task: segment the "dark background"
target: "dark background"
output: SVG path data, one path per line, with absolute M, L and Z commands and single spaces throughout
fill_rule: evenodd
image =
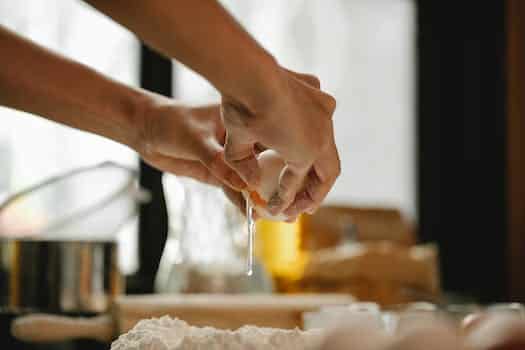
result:
M 419 232 L 422 241 L 435 241 L 439 243 L 443 284 L 445 290 L 470 295 L 483 302 L 504 300 L 507 294 L 506 246 L 507 242 L 506 201 L 506 34 L 505 1 L 474 2 L 470 1 L 445 2 L 437 1 L 418 1 L 417 70 L 417 140 Z

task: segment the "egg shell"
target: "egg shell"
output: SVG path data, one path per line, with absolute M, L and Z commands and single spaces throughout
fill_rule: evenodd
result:
M 267 203 L 278 188 L 280 175 L 285 166 L 285 162 L 276 151 L 271 150 L 267 150 L 260 153 L 257 158 L 261 171 L 261 176 L 259 185 L 255 190 L 262 200 L 263 199 Z M 288 219 L 288 217 L 282 213 L 278 215 L 273 215 L 268 211 L 267 207 L 256 203 L 251 202 L 254 207 L 254 209 L 260 217 L 266 219 L 274 221 L 284 221 Z

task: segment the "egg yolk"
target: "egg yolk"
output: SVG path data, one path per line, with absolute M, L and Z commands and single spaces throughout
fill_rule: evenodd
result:
M 256 191 L 250 191 L 250 198 L 253 204 L 260 207 L 264 207 L 268 204 L 267 203 Z

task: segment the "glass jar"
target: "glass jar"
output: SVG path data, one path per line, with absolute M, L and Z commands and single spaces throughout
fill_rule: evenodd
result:
M 165 174 L 163 180 L 169 219 L 169 233 L 157 275 L 156 287 L 159 292 L 204 293 L 225 293 L 272 292 L 272 285 L 261 264 L 255 261 L 253 276 L 247 276 L 247 224 L 244 216 L 226 197 L 221 189 L 191 179 Z

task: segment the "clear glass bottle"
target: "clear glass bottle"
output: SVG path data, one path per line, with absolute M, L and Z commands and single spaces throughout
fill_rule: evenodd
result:
M 203 293 L 227 293 L 272 292 L 271 281 L 261 265 L 256 260 L 253 276 L 247 276 L 247 224 L 243 215 L 225 196 L 222 191 L 216 187 L 200 183 L 192 179 L 166 174 L 163 179 L 169 218 L 169 234 L 160 264 L 156 282 L 157 292 Z

